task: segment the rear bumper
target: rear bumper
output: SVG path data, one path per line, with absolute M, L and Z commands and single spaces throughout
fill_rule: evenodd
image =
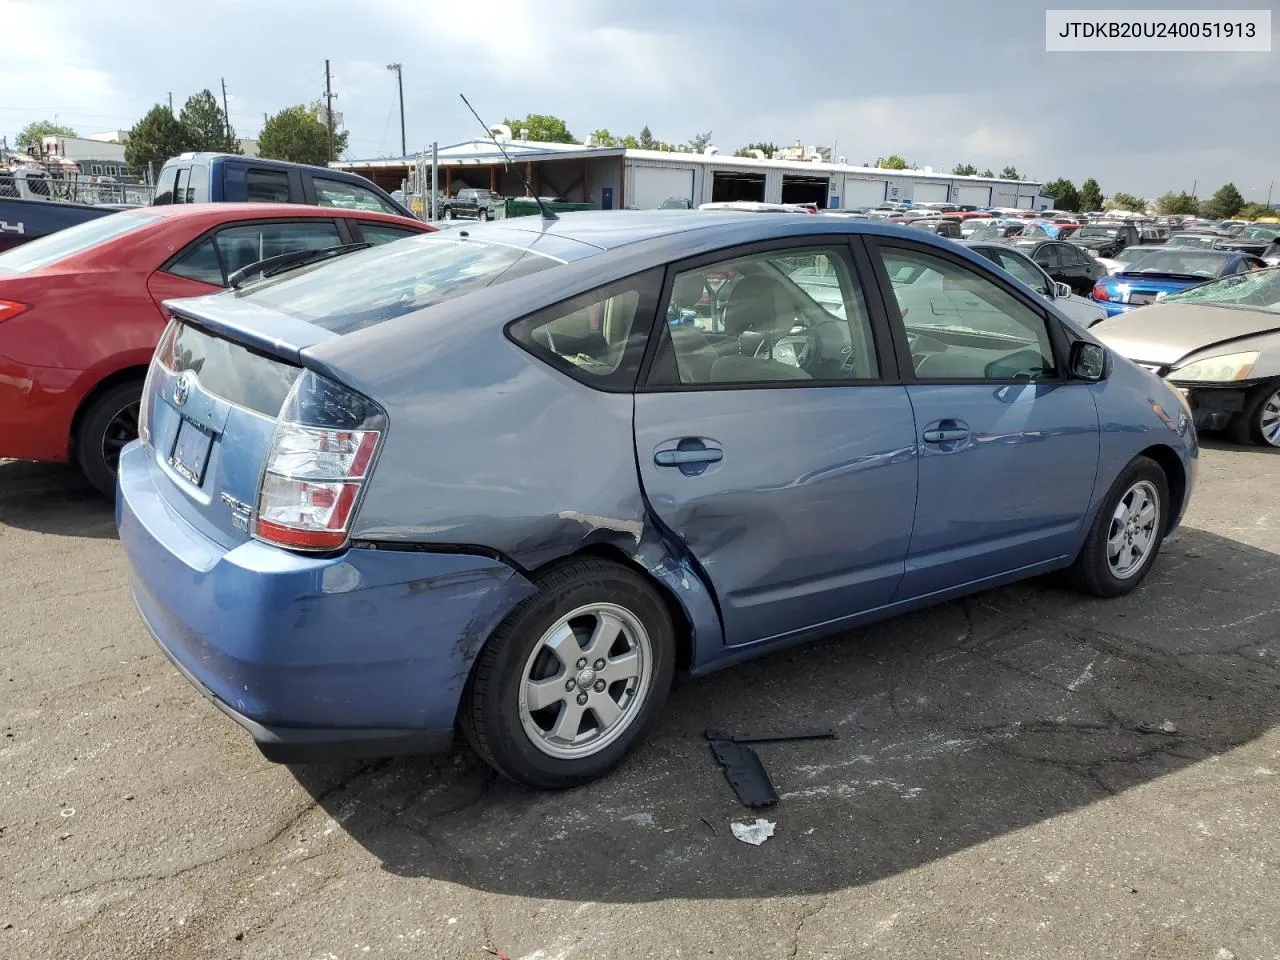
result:
M 134 443 L 122 455 L 117 496 L 117 522 L 130 567 L 130 580 L 140 616 L 160 647 L 190 681 L 251 735 L 268 759 L 287 762 L 448 750 L 463 688 L 476 655 L 492 628 L 534 587 L 518 573 L 498 560 L 468 554 L 352 548 L 337 556 L 301 556 L 252 540 L 224 550 L 172 511 L 157 487 L 150 448 Z
M 62 462 L 68 459 L 70 425 L 79 399 L 71 394 L 80 373 L 72 370 L 32 367 L 0 356 L 0 457 L 18 459 Z

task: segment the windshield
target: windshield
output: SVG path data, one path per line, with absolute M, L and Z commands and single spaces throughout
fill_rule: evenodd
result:
M 38 270 L 112 239 L 137 230 L 161 220 L 159 216 L 130 212 L 126 212 L 102 217 L 60 230 L 55 233 L 27 242 L 0 255 L 0 269 L 21 273 Z
M 1113 239 L 1117 237 L 1120 232 L 1119 228 L 1098 226 L 1090 225 L 1086 225 L 1079 230 L 1076 236 L 1082 239 L 1096 238 L 1105 239 Z
M 1215 240 L 1214 236 L 1199 234 L 1172 234 L 1167 241 L 1167 246 L 1183 246 L 1190 247 L 1211 248 Z
M 332 332 L 344 335 L 465 294 L 552 267 L 562 261 L 525 249 L 461 238 L 424 235 L 362 251 L 239 293 L 255 303 L 302 319 Z
M 1245 228 L 1235 239 L 1245 241 L 1270 241 L 1276 239 L 1280 234 L 1280 226 L 1265 226 L 1255 225 Z
M 1188 249 L 1154 251 L 1128 262 L 1124 272 L 1145 274 L 1156 273 L 1209 279 L 1217 276 L 1231 259 L 1231 255 L 1208 251 Z
M 1212 283 L 1207 283 L 1182 292 L 1165 296 L 1164 302 L 1174 301 L 1208 305 L 1251 309 L 1280 314 L 1280 267 L 1232 275 Z

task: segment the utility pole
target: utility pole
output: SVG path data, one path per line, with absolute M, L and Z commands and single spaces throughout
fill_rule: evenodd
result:
M 173 98 L 171 90 L 168 94 L 168 102 L 169 110 L 172 115 L 173 112 Z
M 402 64 L 398 62 L 387 64 L 387 70 L 396 72 L 398 85 L 402 150 L 401 156 L 407 156 L 407 149 L 405 131 L 405 118 L 402 73 Z
M 225 78 L 221 78 L 222 95 L 224 108 L 224 117 L 228 147 L 231 147 L 231 136 L 232 138 L 231 125 L 229 119 L 229 112 L 226 87 Z
M 1271 205 L 1272 191 L 1275 182 L 1276 181 L 1272 180 L 1269 185 L 1267 196 L 1266 206 L 1270 209 Z
M 326 58 L 325 66 L 326 123 L 328 136 L 328 158 L 330 162 L 334 159 L 333 152 L 333 132 L 332 91 L 331 86 L 330 61 Z

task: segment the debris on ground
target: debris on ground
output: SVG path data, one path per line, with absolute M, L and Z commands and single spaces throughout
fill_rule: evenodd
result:
M 1157 724 L 1149 721 L 1145 721 L 1139 724 L 1137 728 L 1139 732 L 1146 733 L 1153 733 L 1176 734 L 1178 730 L 1177 726 L 1172 722 L 1167 719 Z
M 833 728 L 824 728 L 793 733 L 773 734 L 742 734 L 736 735 L 717 730 L 705 730 L 704 735 L 708 740 L 730 742 L 743 744 L 777 742 L 825 739 L 837 739 L 837 734 Z
M 728 741 L 711 740 L 710 747 L 741 803 L 751 809 L 773 806 L 778 802 L 778 794 L 757 754 L 748 746 Z
M 738 839 L 746 843 L 758 846 L 762 844 L 770 837 L 774 835 L 776 823 L 772 821 L 757 818 L 752 824 L 746 824 L 735 821 L 731 823 L 731 829 L 734 836 Z

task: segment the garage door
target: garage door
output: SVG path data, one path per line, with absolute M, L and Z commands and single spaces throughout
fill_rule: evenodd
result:
M 1029 210 L 1034 209 L 1035 194 L 1019 194 L 1017 204 L 1020 209 L 1025 209 Z
M 648 167 L 633 167 L 632 190 L 626 200 L 627 207 L 634 209 L 659 209 L 666 199 L 678 199 L 693 202 L 693 171 L 688 169 L 679 169 Z
M 849 177 L 844 180 L 844 194 L 841 199 L 841 209 L 850 209 L 860 207 L 873 207 L 886 200 L 887 180 L 872 180 Z
M 949 198 L 949 185 L 945 183 L 916 183 L 912 193 L 912 201 L 913 205 L 929 202 L 947 202 Z
M 960 185 L 954 188 L 954 202 L 959 205 L 966 206 L 970 205 L 984 208 L 990 205 L 991 188 L 987 186 Z

